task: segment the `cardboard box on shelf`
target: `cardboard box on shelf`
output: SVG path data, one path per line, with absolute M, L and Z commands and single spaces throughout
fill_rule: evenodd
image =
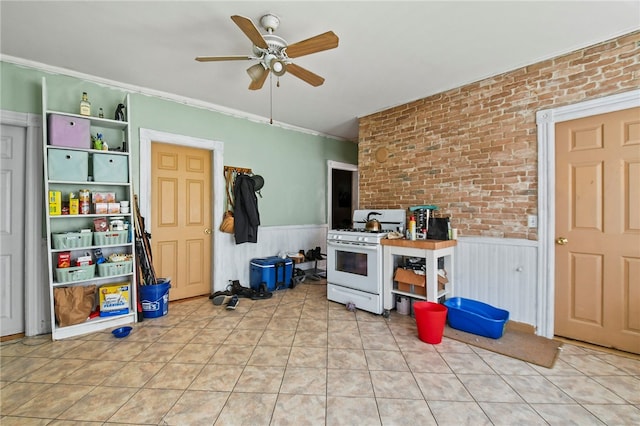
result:
M 117 314 L 127 313 L 129 306 L 129 282 L 123 282 L 114 284 L 104 285 L 99 288 L 99 298 L 100 316 L 111 316 Z
M 100 202 L 102 203 L 95 203 L 94 206 L 94 213 L 97 214 L 108 214 L 108 203 L 104 203 Z
M 411 293 L 412 287 L 411 285 L 402 283 L 398 282 L 400 283 L 397 283 L 397 290 L 402 292 Z
M 103 218 L 96 218 L 93 220 L 94 226 L 94 231 L 97 232 L 104 232 L 108 230 L 108 223 L 106 217 L 101 217 Z
M 425 287 L 414 285 L 412 285 L 411 288 L 411 293 L 417 295 L 424 296 L 425 298 L 427 294 L 426 291 L 426 285 Z
M 52 216 L 57 215 L 61 215 L 62 211 L 62 200 L 61 191 L 49 191 L 49 214 Z
M 79 199 L 75 198 L 71 198 L 69 201 L 69 214 L 72 215 L 78 215 L 79 213 Z
M 92 195 L 92 202 L 95 203 L 112 203 L 116 202 L 116 197 L 115 192 L 93 192 Z
M 401 268 L 397 268 L 395 273 L 394 280 L 398 282 L 417 286 L 426 287 L 426 275 L 418 274 L 411 270 Z
M 426 275 L 417 274 L 412 270 L 397 268 L 393 279 L 398 283 L 398 290 L 404 292 L 422 296 L 426 296 Z
M 109 202 L 111 203 L 107 203 L 108 207 L 108 214 L 116 214 L 120 213 L 120 205 L 119 203 Z
M 442 292 L 445 288 L 445 286 L 448 282 L 447 274 L 446 270 L 442 269 L 438 271 L 437 279 L 438 283 L 438 290 Z

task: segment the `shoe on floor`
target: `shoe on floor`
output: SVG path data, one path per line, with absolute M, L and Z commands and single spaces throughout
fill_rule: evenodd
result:
M 256 300 L 267 299 L 272 297 L 272 293 L 267 290 L 267 286 L 263 283 L 261 285 L 260 283 L 260 288 L 258 291 L 254 291 L 253 295 L 251 297 L 252 300 Z
M 217 296 L 221 295 L 232 296 L 233 294 L 231 291 L 227 290 L 225 291 L 217 291 L 213 293 L 209 296 L 209 299 L 213 299 Z
M 235 310 L 239 302 L 238 296 L 237 295 L 233 295 L 230 300 L 227 304 L 226 309 L 231 310 Z
M 231 280 L 228 287 L 230 292 L 234 295 L 239 297 L 252 298 L 256 292 L 254 290 L 248 287 L 245 287 L 240 284 L 239 280 Z
M 233 297 L 232 295 L 220 294 L 216 295 L 212 298 L 213 305 L 217 305 L 215 306 L 221 305 L 228 304 Z
M 315 260 L 323 260 L 322 254 L 321 252 L 321 248 L 318 246 L 317 246 L 314 251 L 314 254 Z

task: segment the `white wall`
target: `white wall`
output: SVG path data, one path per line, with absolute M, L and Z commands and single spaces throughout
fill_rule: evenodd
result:
M 215 279 L 214 286 L 215 291 L 224 290 L 231 280 L 239 280 L 244 287 L 249 287 L 250 269 L 250 259 L 271 256 L 275 256 L 282 252 L 296 253 L 300 250 L 307 251 L 319 246 L 322 253 L 326 253 L 326 238 L 328 225 L 297 225 L 290 226 L 259 227 L 257 243 L 244 243 L 236 246 L 233 235 L 218 231 L 222 236 L 217 240 L 220 244 L 214 249 L 221 252 L 214 258 L 222 260 L 213 266 L 218 270 L 214 275 Z
M 455 252 L 455 281 L 456 296 L 477 300 L 505 310 L 509 311 L 511 320 L 525 323 L 535 326 L 539 333 L 540 326 L 537 316 L 537 296 L 539 290 L 537 272 L 538 242 L 521 239 L 511 239 L 480 237 L 460 237 Z

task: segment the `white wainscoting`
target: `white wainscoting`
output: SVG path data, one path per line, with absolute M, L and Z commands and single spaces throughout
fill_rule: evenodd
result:
M 51 333 L 51 314 L 50 291 L 48 286 L 49 280 L 47 271 L 48 267 L 48 263 L 47 258 L 48 254 L 47 247 L 47 240 L 44 238 L 40 238 L 39 255 L 33 258 L 39 260 L 35 262 L 41 266 L 34 269 L 33 274 L 38 284 L 33 290 L 28 301 L 30 308 L 28 311 L 28 317 L 27 326 L 25 332 L 25 336 L 32 336 Z
M 511 320 L 526 323 L 538 328 L 537 311 L 537 268 L 538 242 L 520 239 L 511 239 L 476 237 L 459 237 L 455 253 L 455 282 L 456 296 L 477 300 L 509 311 Z
M 249 287 L 250 271 L 250 260 L 255 258 L 275 256 L 282 252 L 296 253 L 300 250 L 307 251 L 319 246 L 322 253 L 326 253 L 326 241 L 328 225 L 306 225 L 284 226 L 258 227 L 258 243 L 244 243 L 236 246 L 233 234 L 223 233 L 216 229 L 222 236 L 217 240 L 218 246 L 214 249 L 221 252 L 213 258 L 220 259 L 220 263 L 213 266 L 218 270 L 214 273 L 215 280 L 214 285 L 214 291 L 224 290 L 231 280 L 239 280 L 244 287 Z

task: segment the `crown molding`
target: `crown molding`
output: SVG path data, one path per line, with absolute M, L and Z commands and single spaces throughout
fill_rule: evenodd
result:
M 0 55 L 0 61 L 14 64 L 20 66 L 36 69 L 47 73 L 64 75 L 88 81 L 100 85 L 117 88 L 130 93 L 145 95 L 171 101 L 192 107 L 199 108 L 219 113 L 236 118 L 244 119 L 252 122 L 274 126 L 287 130 L 342 141 L 350 141 L 346 139 L 285 123 L 274 121 L 272 125 L 269 118 L 234 109 L 220 105 L 149 88 L 129 84 L 71 70 L 42 63 L 8 55 Z

